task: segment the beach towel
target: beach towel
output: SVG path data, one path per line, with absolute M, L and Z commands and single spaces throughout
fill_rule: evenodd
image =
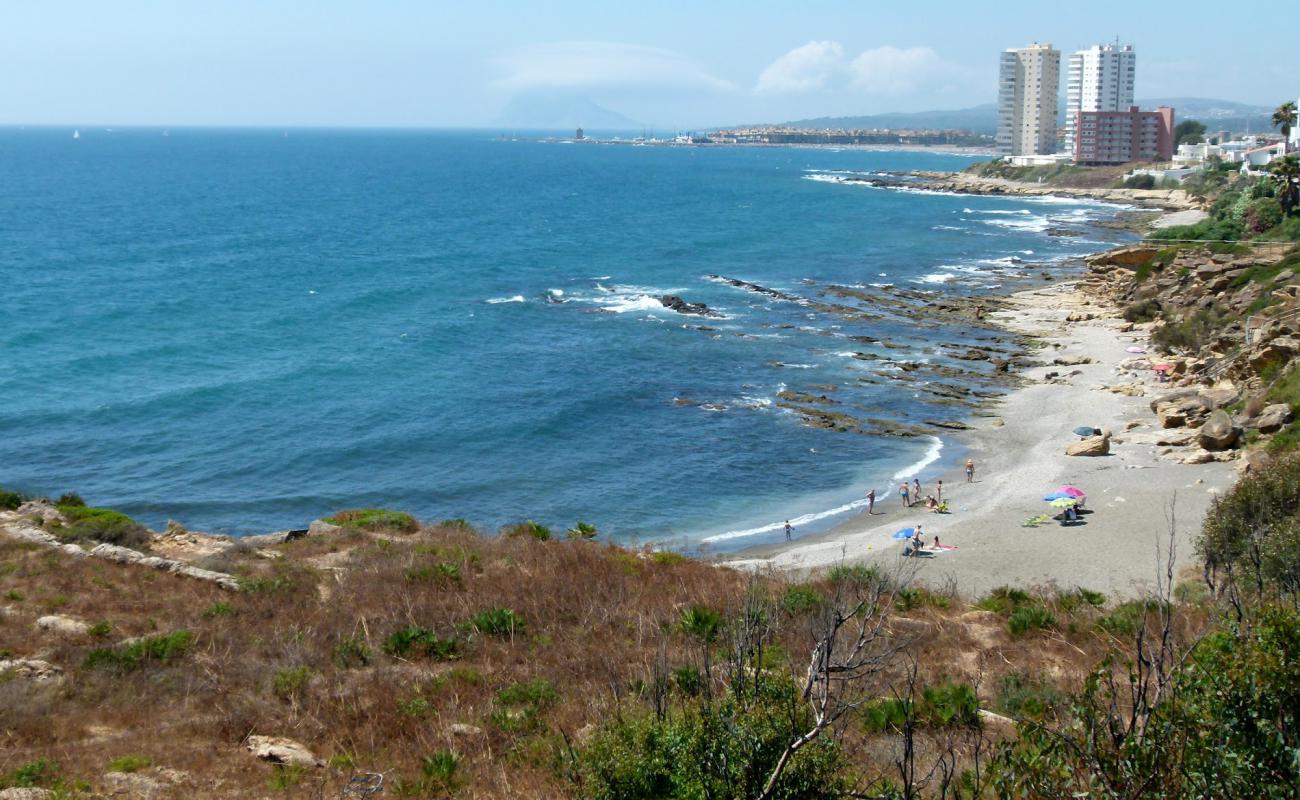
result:
M 932 546 L 928 549 L 942 551 L 959 549 L 959 547 L 954 545 L 948 545 L 942 544 Z

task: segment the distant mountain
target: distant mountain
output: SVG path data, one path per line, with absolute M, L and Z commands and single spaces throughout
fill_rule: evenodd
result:
M 513 96 L 495 123 L 499 126 L 516 129 L 559 130 L 571 130 L 580 127 L 588 130 L 613 131 L 640 131 L 645 125 L 597 104 L 587 97 L 563 92 L 531 92 Z
M 816 128 L 896 128 L 963 129 L 978 133 L 995 134 L 997 125 L 997 107 L 994 102 L 964 109 L 819 118 L 790 121 L 781 125 L 793 127 Z M 1137 104 L 1144 109 L 1165 105 L 1174 107 L 1177 120 L 1195 119 L 1204 122 L 1208 128 L 1255 132 L 1268 131 L 1272 109 L 1265 107 L 1209 98 L 1154 98 L 1137 100 Z M 1064 113 L 1064 99 L 1060 109 Z

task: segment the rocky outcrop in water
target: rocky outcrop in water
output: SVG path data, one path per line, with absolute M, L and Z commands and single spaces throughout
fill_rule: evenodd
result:
M 721 314 L 711 309 L 704 303 L 691 303 L 676 295 L 665 295 L 658 298 L 660 303 L 667 308 L 681 314 L 715 317 L 721 316 Z

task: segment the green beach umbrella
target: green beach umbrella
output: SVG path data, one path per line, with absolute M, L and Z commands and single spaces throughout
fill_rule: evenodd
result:
M 1077 499 L 1068 497 L 1063 497 L 1051 501 L 1050 505 L 1059 508 L 1063 508 L 1077 505 L 1078 501 Z

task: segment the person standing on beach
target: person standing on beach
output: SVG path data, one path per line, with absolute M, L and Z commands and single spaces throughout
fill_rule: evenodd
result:
M 936 498 L 938 503 L 942 504 L 943 500 L 942 495 L 943 488 L 943 484 L 942 480 L 938 480 L 936 486 Z
M 912 495 L 918 502 L 921 497 L 921 485 L 918 478 L 913 478 L 913 488 Z
M 784 523 L 784 529 L 785 537 L 787 541 L 791 541 L 792 537 L 792 533 L 793 529 L 788 519 Z
M 909 494 L 909 488 L 907 483 L 903 482 L 899 488 L 899 495 L 905 507 L 910 507 Z
M 874 514 L 875 491 L 874 487 L 867 493 L 866 497 L 868 504 L 868 515 Z
M 966 482 L 973 482 L 974 466 L 973 459 L 968 458 L 965 464 L 965 468 Z

